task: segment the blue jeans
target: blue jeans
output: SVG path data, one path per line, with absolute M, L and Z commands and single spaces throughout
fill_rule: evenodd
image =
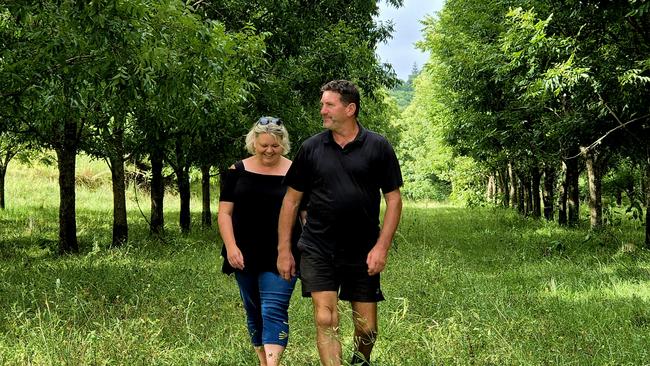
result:
M 250 273 L 235 271 L 235 276 L 239 286 L 240 293 L 247 316 L 247 324 L 252 344 L 257 347 L 266 344 L 275 344 L 287 347 L 289 328 L 288 321 L 288 309 L 290 300 L 296 281 L 295 277 L 290 281 L 283 280 L 278 274 L 272 272 Z

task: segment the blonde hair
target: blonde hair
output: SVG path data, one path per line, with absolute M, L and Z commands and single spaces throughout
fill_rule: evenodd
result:
M 262 125 L 256 122 L 247 134 L 245 140 L 245 147 L 248 152 L 253 155 L 255 154 L 255 141 L 259 135 L 265 133 L 274 136 L 277 142 L 279 143 L 283 150 L 282 155 L 288 154 L 290 150 L 290 142 L 288 132 L 284 126 L 285 125 L 278 125 L 274 123 L 269 123 L 265 125 Z

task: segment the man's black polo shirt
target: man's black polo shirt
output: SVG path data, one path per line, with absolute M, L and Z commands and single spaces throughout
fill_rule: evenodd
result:
M 331 131 L 327 130 L 311 137 L 303 143 L 285 178 L 285 183 L 294 189 L 304 193 L 303 200 L 307 200 L 307 221 L 299 242 L 299 247 L 304 250 L 339 258 L 364 260 L 378 238 L 381 191 L 387 193 L 399 188 L 403 183 L 399 164 L 393 149 L 383 136 L 365 129 L 359 123 L 359 131 L 355 139 L 342 148 L 334 141 Z

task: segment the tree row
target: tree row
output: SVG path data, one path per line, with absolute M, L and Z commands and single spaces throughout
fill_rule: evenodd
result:
M 389 37 L 392 25 L 374 22 L 378 10 L 376 2 L 358 1 L 248 1 L 236 0 L 212 2 L 167 0 L 91 1 L 62 0 L 58 1 L 18 1 L 0 6 L 0 204 L 5 208 L 4 181 L 8 164 L 16 155 L 30 150 L 49 149 L 54 151 L 59 172 L 59 252 L 78 252 L 75 213 L 75 166 L 77 153 L 82 152 L 107 161 L 112 174 L 113 204 L 113 245 L 120 245 L 128 240 L 125 188 L 125 162 L 130 161 L 142 167 L 151 192 L 150 232 L 159 235 L 164 233 L 163 208 L 165 166 L 173 171 L 181 202 L 179 221 L 182 232 L 190 231 L 190 168 L 200 169 L 203 176 L 203 225 L 211 224 L 209 188 L 211 175 L 231 164 L 244 153 L 242 137 L 260 115 L 276 115 L 285 121 L 295 144 L 319 129 L 318 109 L 319 87 L 326 81 L 343 78 L 355 81 L 364 91 L 368 103 L 363 115 L 370 126 L 380 131 L 387 130 L 382 119 L 387 107 L 375 90 L 396 83 L 391 66 L 381 64 L 374 53 L 375 45 Z
M 470 157 L 479 164 L 490 187 L 491 196 L 503 205 L 516 207 L 524 213 L 558 219 L 562 224 L 577 225 L 580 201 L 579 179 L 585 171 L 591 228 L 598 229 L 603 223 L 603 178 L 610 183 L 611 192 L 619 201 L 623 192 L 628 192 L 627 203 L 632 207 L 646 206 L 646 245 L 650 246 L 650 127 L 650 3 L 646 1 L 502 1 L 448 0 L 438 17 L 428 19 L 421 47 L 432 54 L 423 76 L 428 102 L 435 106 L 427 117 L 439 131 L 440 142 L 451 148 L 453 155 Z M 613 183 L 631 171 L 644 178 L 617 185 Z

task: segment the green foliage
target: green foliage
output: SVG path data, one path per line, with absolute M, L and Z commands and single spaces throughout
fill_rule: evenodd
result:
M 614 165 L 603 178 L 603 196 L 606 197 L 606 205 L 604 208 L 604 216 L 606 223 L 619 226 L 624 219 L 631 219 L 635 221 L 642 226 L 644 222 L 644 212 L 643 207 L 645 204 L 642 190 L 638 188 L 643 178 L 642 166 L 631 159 L 619 156 Z
M 267 64 L 258 70 L 256 77 L 256 89 L 249 107 L 245 112 L 248 121 L 253 121 L 260 115 L 277 115 L 285 121 L 294 143 L 298 145 L 305 139 L 321 129 L 319 111 L 320 88 L 325 82 L 335 79 L 347 79 L 355 82 L 365 93 L 361 113 L 367 107 L 376 108 L 377 112 L 371 112 L 361 120 L 366 125 L 380 126 L 377 130 L 390 130 L 389 120 L 383 118 L 385 106 L 379 106 L 384 98 L 380 89 L 384 86 L 392 86 L 396 81 L 394 73 L 379 63 L 374 51 L 378 43 L 388 39 L 392 26 L 375 22 L 374 18 L 378 13 L 377 1 L 354 0 L 350 1 L 326 1 L 308 2 L 295 0 L 283 1 L 266 0 L 253 2 L 237 0 L 204 3 L 200 5 L 209 18 L 223 22 L 230 31 L 252 26 L 258 31 L 265 34 L 265 59 Z M 402 1 L 390 1 L 393 5 L 400 6 Z
M 399 83 L 390 90 L 390 95 L 396 100 L 397 104 L 399 110 L 402 111 L 410 104 L 413 98 L 414 92 L 414 83 L 416 79 L 420 72 L 414 63 L 411 73 L 406 81 L 400 80 Z
M 646 84 L 650 83 L 650 77 L 646 76 L 650 67 L 650 61 L 646 60 L 637 63 L 641 68 L 628 69 L 619 79 L 622 85 L 635 84 Z
M 397 145 L 402 137 L 402 130 L 400 126 L 394 124 L 393 122 L 399 115 L 397 109 L 388 93 L 384 90 L 379 90 L 374 92 L 374 96 L 362 97 L 362 107 L 359 116 L 359 121 L 365 127 L 386 137 L 393 146 Z
M 473 159 L 465 157 L 458 157 L 454 159 L 454 168 L 450 175 L 450 179 L 452 182 L 452 191 L 450 197 L 451 201 L 471 207 L 481 206 L 486 204 L 485 189 L 485 170 L 478 165 Z
M 606 2 L 596 1 L 566 2 L 449 0 L 436 18 L 430 17 L 425 21 L 424 39 L 418 46 L 432 54 L 426 68 L 434 86 L 435 93 L 429 93 L 429 104 L 441 103 L 445 109 L 428 120 L 441 126 L 443 140 L 455 154 L 472 158 L 487 172 L 504 172 L 509 164 L 520 178 L 541 167 L 559 166 L 561 160 L 578 155 L 580 146 L 589 146 L 604 155 L 621 154 L 647 165 L 648 115 L 648 55 L 650 51 L 648 40 L 639 34 L 648 34 L 647 1 Z
M 374 94 L 378 87 L 395 83 L 394 75 L 377 63 L 374 46 L 388 37 L 392 27 L 374 22 L 378 9 L 375 2 L 356 1 L 343 4 L 263 1 L 254 3 L 238 1 L 184 3 L 174 0 L 155 2 L 143 0 L 126 2 L 101 1 L 80 5 L 72 1 L 35 3 L 11 3 L 1 10 L 0 27 L 2 34 L 1 78 L 13 100 L 19 112 L 3 109 L 1 114 L 31 122 L 28 131 L 42 144 L 52 147 L 62 142 L 63 120 L 84 121 L 77 126 L 79 148 L 96 155 L 144 154 L 152 150 L 169 151 L 171 141 L 183 145 L 184 162 L 203 161 L 223 167 L 242 154 L 238 139 L 261 113 L 283 116 L 297 143 L 318 130 L 318 99 L 320 86 L 329 79 L 348 78 L 358 83 L 381 115 L 383 96 Z M 388 131 L 388 122 L 377 119 L 370 122 Z M 168 159 L 169 163 L 179 164 L 177 157 Z M 390 3 L 400 7 L 401 0 Z
M 443 143 L 443 131 L 446 116 L 444 106 L 438 102 L 430 102 L 436 100 L 435 95 L 436 91 L 428 73 L 424 72 L 413 81 L 415 91 L 413 100 L 409 106 L 403 110 L 396 124 L 403 132 L 397 151 L 402 163 L 402 171 L 405 182 L 403 190 L 406 197 L 412 199 L 423 199 L 444 200 L 449 196 L 453 183 L 448 173 L 454 165 L 449 147 Z
M 242 137 L 259 115 L 276 115 L 285 119 L 295 145 L 320 129 L 318 114 L 319 87 L 327 80 L 345 78 L 355 81 L 364 91 L 363 123 L 397 142 L 399 131 L 389 125 L 393 111 L 377 88 L 396 82 L 389 68 L 379 64 L 374 51 L 376 44 L 388 38 L 392 27 L 375 22 L 377 3 L 368 1 L 307 3 L 300 1 L 260 1 L 185 2 L 177 0 L 116 2 L 103 0 L 83 3 L 71 0 L 55 1 L 35 2 L 24 1 L 10 2 L 0 7 L 0 78 L 2 102 L 0 106 L 0 152 L 8 152 L 0 162 L 3 167 L 21 146 L 4 131 L 11 130 L 22 145 L 33 141 L 38 148 L 56 150 L 61 176 L 61 249 L 75 251 L 74 158 L 81 151 L 109 162 L 115 183 L 122 182 L 123 163 L 126 159 L 163 161 L 177 175 L 178 189 L 184 198 L 188 197 L 187 178 L 192 167 L 216 167 L 221 170 L 243 155 Z M 123 187 L 116 183 L 115 224 L 126 240 L 127 224 L 123 208 Z M 189 202 L 185 198 L 180 206 L 184 228 L 189 231 Z M 390 0 L 391 5 L 400 6 L 401 0 Z M 160 230 L 157 218 L 153 230 Z M 159 178 L 157 169 L 151 180 Z

